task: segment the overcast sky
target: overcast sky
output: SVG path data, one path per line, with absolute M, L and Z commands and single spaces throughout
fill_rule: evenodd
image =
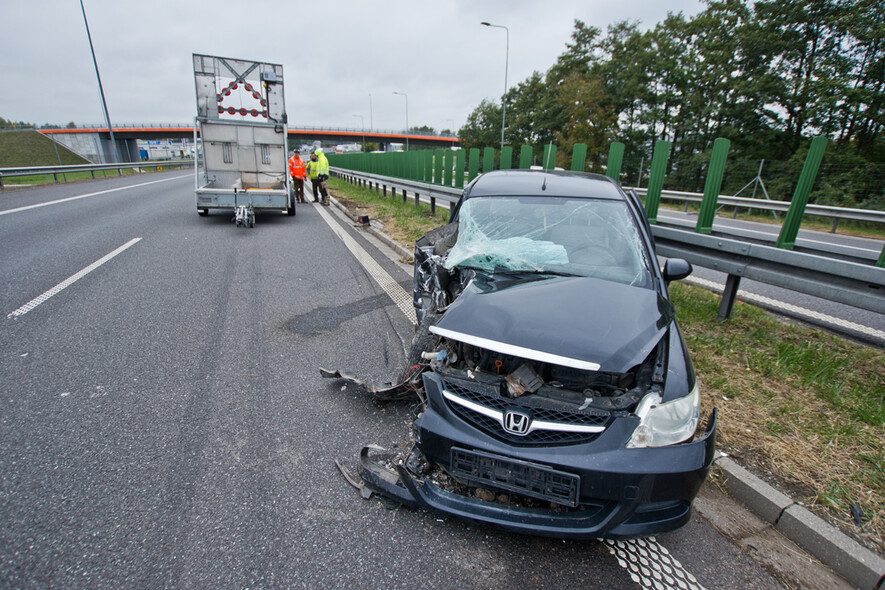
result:
M 191 123 L 196 111 L 191 55 L 197 53 L 278 63 L 284 66 L 286 100 L 290 126 L 405 129 L 406 100 L 393 91 L 407 93 L 409 126 L 429 125 L 437 130 L 460 126 L 483 98 L 498 101 L 504 89 L 506 31 L 480 26 L 481 20 L 509 27 L 509 87 L 538 71 L 545 72 L 565 49 L 576 18 L 603 30 L 617 20 L 638 20 L 642 28 L 651 28 L 671 11 L 694 15 L 704 8 L 698 0 L 561 0 L 543 3 L 517 0 L 389 0 L 261 1 L 257 0 L 175 1 L 83 0 L 112 124 Z M 79 0 L 0 1 L 0 117 L 38 124 L 101 123 L 103 118 L 97 83 Z

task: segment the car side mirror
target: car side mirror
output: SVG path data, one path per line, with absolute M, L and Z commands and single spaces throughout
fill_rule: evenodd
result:
M 663 277 L 666 283 L 676 280 L 680 280 L 685 278 L 690 275 L 693 269 L 691 264 L 687 260 L 679 258 L 671 258 L 666 260 L 663 271 Z

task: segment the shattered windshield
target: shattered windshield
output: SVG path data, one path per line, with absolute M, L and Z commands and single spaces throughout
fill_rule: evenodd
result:
M 482 197 L 465 200 L 458 213 L 458 240 L 446 256 L 445 268 L 470 267 L 488 271 L 517 271 L 544 272 L 601 278 L 631 285 L 648 287 L 651 283 L 649 268 L 637 227 L 625 203 L 620 201 L 559 197 Z

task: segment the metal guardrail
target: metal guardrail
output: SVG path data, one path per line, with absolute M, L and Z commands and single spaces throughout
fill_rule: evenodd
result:
M 121 175 L 123 169 L 132 169 L 151 168 L 159 166 L 168 166 L 172 167 L 183 166 L 193 166 L 193 159 L 185 160 L 149 161 L 105 164 L 67 165 L 27 167 L 12 167 L 0 168 L 0 189 L 3 189 L 3 178 L 46 175 L 52 174 L 58 183 L 58 174 L 77 172 L 91 172 L 94 179 L 96 171 L 109 170 L 118 170 Z
M 430 183 L 405 180 L 393 177 L 367 173 L 357 172 L 335 167 L 329 168 L 333 173 L 345 178 L 351 177 L 359 182 L 371 183 L 378 186 L 379 190 L 385 191 L 389 186 L 392 192 L 401 191 L 405 202 L 408 192 L 413 193 L 416 204 L 423 195 L 429 202 L 434 214 L 438 200 L 448 203 L 456 203 L 460 197 L 463 189 L 438 185 Z
M 885 211 L 808 204 L 805 209 L 805 214 L 829 218 L 836 220 L 849 220 L 880 223 L 885 223 Z M 720 195 L 717 200 L 717 205 L 766 211 L 787 212 L 792 204 L 786 201 L 782 201 Z M 661 199 L 685 202 L 702 202 L 703 193 L 696 193 L 665 190 L 661 192 Z M 632 188 L 642 197 L 646 197 L 647 189 L 641 188 Z M 631 190 L 631 187 L 624 187 L 625 190 Z
M 663 256 L 684 258 L 694 265 L 727 273 L 728 277 L 719 312 L 719 320 L 729 318 L 739 288 L 740 278 L 745 278 L 879 313 L 885 313 L 885 268 L 839 260 L 820 253 L 800 252 L 718 236 L 700 234 L 692 231 L 655 224 L 652 228 L 658 253 Z M 462 189 L 377 175 L 332 168 L 333 173 L 353 183 L 366 184 L 378 190 L 391 190 L 391 196 L 401 193 L 405 202 L 411 194 L 417 203 L 422 197 L 429 200 L 434 210 L 437 199 L 452 204 L 460 198 Z M 752 199 L 739 199 L 756 204 L 760 201 Z M 678 194 L 692 196 L 692 192 Z
M 872 311 L 885 314 L 885 268 L 844 261 L 819 255 L 793 251 L 766 245 L 749 243 L 729 238 L 699 234 L 694 232 L 656 224 L 652 226 L 658 255 L 683 258 L 695 265 L 727 273 L 728 277 L 720 311 L 720 319 L 728 318 L 741 277 Z

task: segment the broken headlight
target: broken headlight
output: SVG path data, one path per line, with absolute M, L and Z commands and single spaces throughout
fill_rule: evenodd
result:
M 694 388 L 688 395 L 666 403 L 661 403 L 661 396 L 657 393 L 651 393 L 645 396 L 637 406 L 636 413 L 640 418 L 640 422 L 627 444 L 627 448 L 658 447 L 680 443 L 691 438 L 695 431 L 699 420 L 700 399 L 698 387 L 696 383 Z

